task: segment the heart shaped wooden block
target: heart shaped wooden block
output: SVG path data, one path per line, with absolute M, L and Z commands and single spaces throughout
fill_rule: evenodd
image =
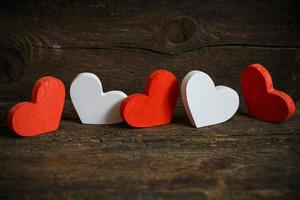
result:
M 130 126 L 137 127 L 151 127 L 155 126 L 164 125 L 170 123 L 173 116 L 173 112 L 178 98 L 179 92 L 179 87 L 178 82 L 174 74 L 166 70 L 157 70 L 151 74 L 148 79 L 144 90 L 144 94 L 134 94 L 127 97 L 123 102 L 121 108 L 121 114 L 124 119 Z
M 115 91 L 103 92 L 101 81 L 99 79 L 95 74 L 89 73 L 80 73 L 73 81 L 70 88 L 70 93 L 73 104 L 77 112 L 82 123 L 87 124 L 113 124 L 118 123 L 123 121 L 123 120 L 120 114 L 120 107 L 121 103 L 127 96 L 126 94 L 120 91 Z
M 17 104 L 12 108 L 10 110 L 8 114 L 8 125 L 17 135 L 26 137 L 38 135 L 49 132 L 54 131 L 58 129 L 64 105 L 65 97 L 65 88 L 63 82 L 58 79 L 51 77 L 43 77 L 36 82 L 32 92 L 32 102 L 24 102 Z
M 181 86 L 181 91 L 183 103 L 188 116 L 192 124 L 197 128 L 216 124 L 224 122 L 230 119 L 236 112 L 239 106 L 239 97 L 236 91 L 228 87 L 224 86 L 219 86 L 215 87 L 213 80 L 206 73 L 199 71 L 195 70 L 188 73 L 183 80 Z
M 296 109 L 293 99 L 287 94 L 281 91 L 274 89 L 272 81 L 272 77 L 266 68 L 259 64 L 252 64 L 245 68 L 241 75 L 241 86 L 243 95 L 247 108 L 249 115 L 255 118 L 271 122 L 280 122 L 285 120 L 289 118 L 294 114 Z

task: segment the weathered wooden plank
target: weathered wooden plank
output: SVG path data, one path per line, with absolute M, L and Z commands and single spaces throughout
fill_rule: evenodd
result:
M 180 101 L 172 125 L 148 129 L 133 129 L 123 124 L 111 126 L 89 126 L 80 124 L 69 100 L 66 104 L 61 128 L 55 133 L 27 139 L 12 137 L 3 123 L 8 109 L 13 103 L 29 99 L 34 82 L 41 76 L 50 75 L 55 76 L 63 80 L 68 88 L 72 79 L 81 71 L 89 71 L 101 76 L 105 90 L 120 89 L 129 94 L 142 91 L 147 74 L 158 68 L 165 68 L 175 73 L 180 81 L 192 68 L 202 70 L 210 74 L 217 84 L 223 84 L 235 88 L 240 94 L 239 75 L 245 65 L 256 62 L 264 64 L 270 71 L 277 87 L 291 94 L 296 101 L 300 98 L 300 86 L 299 21 L 297 17 L 298 7 L 295 0 L 265 1 L 198 1 L 194 0 L 184 1 L 94 1 L 4 1 L 0 2 L 0 161 L 0 199 L 266 199 L 299 199 L 299 163 L 300 121 L 299 113 L 286 123 L 274 124 L 254 120 L 243 114 L 245 110 L 242 102 L 239 114 L 226 123 L 200 129 L 191 128 Z
M 104 90 L 119 89 L 127 93 L 132 93 L 142 91 L 147 77 L 154 69 L 163 68 L 170 70 L 177 76 L 180 81 L 190 70 L 197 69 L 202 70 L 210 75 L 214 79 L 216 84 L 222 84 L 227 85 L 235 89 L 240 93 L 240 89 L 239 76 L 245 65 L 252 63 L 262 63 L 268 68 L 273 77 L 275 86 L 291 94 L 295 99 L 299 99 L 300 91 L 300 50 L 296 49 L 288 49 L 229 47 L 219 47 L 217 48 L 206 48 L 192 51 L 176 55 L 169 56 L 142 50 L 128 49 L 78 49 L 74 50 L 66 49 L 32 49 L 31 54 L 31 60 L 24 66 L 23 73 L 23 77 L 18 81 L 13 82 L 9 84 L 0 84 L 0 99 L 3 101 L 14 101 L 25 100 L 30 97 L 32 87 L 35 81 L 42 76 L 48 75 L 55 76 L 63 80 L 68 88 L 73 78 L 80 72 L 89 71 L 98 75 L 103 82 L 104 86 Z
M 199 1 L 195 0 L 183 1 L 157 1 L 153 0 L 143 1 L 125 1 L 119 2 L 103 0 L 97 0 L 92 2 L 80 1 L 33 1 L 2 1 L 0 12 L 0 25 L 2 32 L 16 37 L 32 46 L 55 48 L 60 47 L 75 47 L 96 48 L 110 46 L 125 46 L 143 48 L 166 52 L 195 48 L 202 46 L 234 44 L 238 45 L 275 46 L 300 46 L 298 21 L 296 17 L 298 11 L 296 1 L 291 0 L 269 1 L 232 1 L 224 3 L 216 0 L 210 1 Z
M 55 133 L 26 139 L 1 136 L 0 141 L 0 191 L 2 198 L 17 199 L 36 198 L 51 199 L 55 198 L 100 199 L 211 199 L 297 199 L 299 195 L 298 190 L 300 186 L 299 177 L 299 146 L 300 138 L 299 113 L 289 121 L 279 124 L 267 123 L 251 119 L 244 115 L 239 114 L 226 123 L 200 129 L 196 129 L 189 126 L 186 116 L 182 115 L 183 110 L 178 110 L 174 122 L 170 125 L 148 129 L 132 129 L 123 124 L 111 126 L 101 126 L 81 125 L 78 120 L 69 120 L 63 121 L 60 129 Z M 0 131 L 7 131 L 4 127 Z
M 250 63 L 259 62 L 268 66 L 273 74 L 279 88 L 291 93 L 295 99 L 299 99 L 299 28 L 296 16 L 297 6 L 293 0 L 269 1 L 246 1 L 242 3 L 235 1 L 225 3 L 218 1 L 177 1 L 173 2 L 165 1 L 126 1 L 122 2 L 104 1 L 85 2 L 81 1 L 36 1 L 32 0 L 23 2 L 19 1 L 2 1 L 0 8 L 0 101 L 14 101 L 27 98 L 29 94 L 34 81 L 42 75 L 55 75 L 65 81 L 68 85 L 76 73 L 89 70 L 102 74 L 108 88 L 121 88 L 130 93 L 142 88 L 146 74 L 157 68 L 167 68 L 174 71 L 180 79 L 188 70 L 197 68 L 208 72 L 215 78 L 217 83 L 226 84 L 239 90 L 238 77 L 243 66 Z M 115 84 L 110 84 L 115 77 L 121 80 Z
M 59 153 L 55 154 L 47 153 L 23 153 L 21 157 L 13 155 L 0 157 L 6 160 L 5 164 L 1 164 L 1 192 L 4 197 L 27 198 L 50 198 L 105 199 L 112 197 L 120 199 L 139 199 L 134 196 L 139 195 L 141 199 L 149 199 L 152 195 L 152 199 L 176 199 L 177 195 L 184 194 L 185 199 L 207 199 L 212 198 L 221 199 L 296 199 L 299 185 L 299 167 L 294 165 L 300 163 L 296 153 L 291 153 L 290 148 L 294 148 L 300 140 L 290 137 L 289 139 L 271 140 L 263 140 L 267 143 L 274 143 L 271 145 L 247 148 L 236 148 L 236 152 L 226 154 L 210 152 L 211 149 L 223 150 L 217 147 L 195 152 L 188 153 L 163 151 L 156 153 L 138 151 L 130 154 L 122 153 L 92 152 L 88 153 L 80 152 Z M 240 141 L 239 145 L 249 144 L 249 141 Z

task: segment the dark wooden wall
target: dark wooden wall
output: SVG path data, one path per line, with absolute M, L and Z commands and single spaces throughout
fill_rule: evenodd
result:
M 8 1 L 1 1 L 0 16 L 0 101 L 17 101 L 27 99 L 35 80 L 44 75 L 51 75 L 62 79 L 68 87 L 77 73 L 88 71 L 96 73 L 103 81 L 106 90 L 113 89 L 121 89 L 128 93 L 141 91 L 147 76 L 150 72 L 158 68 L 165 68 L 171 70 L 181 80 L 187 72 L 193 69 L 203 70 L 211 75 L 217 84 L 223 84 L 231 86 L 239 91 L 239 75 L 245 65 L 256 62 L 264 64 L 270 71 L 274 78 L 276 87 L 288 92 L 297 100 L 300 95 L 300 53 L 299 18 L 295 17 L 299 11 L 296 1 L 290 0 L 256 1 L 250 0 L 225 2 L 216 0 L 204 1 L 191 0 L 187 1 L 85 1 Z
M 126 0 L 122 1 L 110 0 L 73 1 L 69 0 L 26 0 L 22 1 L 2 0 L 0 4 L 0 112 L 2 124 L 0 128 L 0 199 L 195 199 L 299 199 L 300 179 L 300 160 L 299 151 L 300 137 L 299 112 L 288 122 L 276 125 L 255 120 L 240 112 L 229 122 L 201 129 L 195 129 L 190 126 L 180 101 L 172 125 L 150 129 L 131 129 L 124 124 L 109 126 L 88 126 L 80 124 L 70 102 L 66 102 L 64 119 L 58 131 L 54 133 L 26 139 L 12 137 L 5 124 L 5 114 L 13 103 L 29 99 L 34 82 L 42 76 L 49 75 L 62 79 L 68 89 L 73 78 L 80 72 L 88 71 L 97 74 L 103 82 L 104 90 L 119 89 L 129 94 L 142 91 L 146 77 L 155 69 L 164 68 L 173 72 L 181 80 L 190 70 L 197 69 L 207 72 L 218 84 L 228 85 L 240 92 L 239 76 L 244 66 L 251 63 L 260 63 L 266 66 L 272 75 L 276 86 L 292 95 L 299 109 L 300 85 L 300 35 L 299 4 L 297 0 L 232 0 L 228 1 L 212 0 L 159 0 L 153 1 Z

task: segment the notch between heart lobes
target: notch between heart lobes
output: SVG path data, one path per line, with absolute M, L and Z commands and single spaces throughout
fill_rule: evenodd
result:
M 221 86 L 215 86 L 214 82 L 209 76 L 209 75 L 201 71 L 194 70 L 188 73 L 183 80 L 181 86 L 181 91 L 183 103 L 187 114 L 192 124 L 197 128 L 216 124 L 224 122 L 230 119 L 236 112 L 239 106 L 239 97 L 236 91 L 228 87 L 220 85 Z
M 73 81 L 70 88 L 70 94 L 72 102 L 79 117 L 82 123 L 87 124 L 113 124 L 121 122 L 124 120 L 132 127 L 150 127 L 168 124 L 171 122 L 179 94 L 179 89 L 178 82 L 175 75 L 166 70 L 155 70 L 148 78 L 144 90 L 144 94 L 135 94 L 128 96 L 122 91 L 113 91 L 103 92 L 102 84 L 99 78 L 94 74 L 86 72 L 78 74 Z M 195 70 L 188 73 L 183 80 L 181 86 L 182 99 L 187 115 L 193 126 L 197 128 L 221 123 L 227 121 L 236 113 L 239 106 L 239 97 L 236 91 L 228 87 L 220 85 L 217 87 L 207 73 Z M 23 102 L 16 105 L 9 111 L 8 118 L 8 123 L 11 129 L 17 134 L 21 136 L 33 136 L 53 131 L 57 129 L 59 125 L 65 100 L 65 91 L 64 84 L 58 79 L 51 77 L 43 77 L 36 82 L 32 92 L 32 102 Z M 260 119 L 273 122 L 281 122 L 291 117 L 295 112 L 295 105 L 291 97 L 287 94 L 281 91 L 274 89 L 270 73 L 261 64 L 252 64 L 245 68 L 241 76 L 241 82 L 242 90 L 246 105 L 250 116 Z
M 255 118 L 271 122 L 280 122 L 286 120 L 292 116 L 295 112 L 296 108 L 293 99 L 287 94 L 281 91 L 274 89 L 273 84 L 272 78 L 269 72 L 265 67 L 260 64 L 251 64 L 246 67 L 243 71 L 241 75 L 241 86 L 243 95 L 247 108 L 249 115 Z
M 171 122 L 173 116 L 174 110 L 179 94 L 179 87 L 178 82 L 175 75 L 170 72 L 166 70 L 155 70 L 148 78 L 144 90 L 144 94 L 134 94 L 127 97 L 123 102 L 121 108 L 121 114 L 124 119 L 130 126 L 137 127 L 150 127 L 163 125 L 167 124 Z
M 103 92 L 102 84 L 99 78 L 94 74 L 86 72 L 79 74 L 73 81 L 70 88 L 70 94 L 72 102 L 79 117 L 82 123 L 87 124 L 113 124 L 122 122 L 123 120 L 120 114 L 120 107 L 121 103 L 127 96 L 124 92 L 120 91 L 113 91 Z
M 34 136 L 50 132 L 55 131 L 59 126 L 65 100 L 65 89 L 64 85 L 62 81 L 53 77 L 46 76 L 37 80 L 32 91 L 32 97 L 31 102 L 22 102 L 17 104 L 11 108 L 8 114 L 8 125 L 16 134 L 20 136 L 27 137 Z

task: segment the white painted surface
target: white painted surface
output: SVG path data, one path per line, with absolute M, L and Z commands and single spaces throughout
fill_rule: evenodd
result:
M 121 91 L 115 91 L 103 92 L 102 84 L 98 77 L 94 74 L 85 72 L 86 73 L 80 73 L 73 81 L 70 88 L 70 93 L 72 102 L 82 123 L 87 124 L 113 124 L 118 123 L 124 121 L 120 115 L 120 106 L 122 102 L 127 96 L 126 94 Z
M 236 91 L 228 87 L 224 86 L 215 86 L 214 82 L 206 73 L 199 71 L 195 70 L 188 73 L 183 80 L 181 86 L 181 91 L 183 103 L 188 116 L 191 122 L 194 126 L 198 128 L 202 127 L 216 124 L 224 122 L 230 119 L 236 112 L 239 106 L 239 97 Z

